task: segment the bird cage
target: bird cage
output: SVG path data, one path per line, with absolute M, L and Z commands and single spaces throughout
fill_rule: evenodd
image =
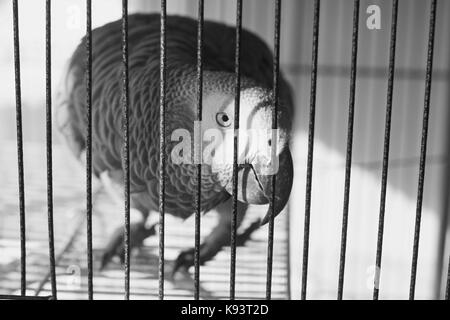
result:
M 388 1 L 346 0 L 197 0 L 126 1 L 14 0 L 0 2 L 0 36 L 7 44 L 0 51 L 0 68 L 4 74 L 0 108 L 2 123 L 0 127 L 2 192 L 0 199 L 0 299 L 164 299 L 177 298 L 202 299 L 448 299 L 450 282 L 449 157 L 448 128 L 449 49 L 450 2 L 435 0 Z M 234 156 L 230 242 L 215 258 L 204 265 L 200 261 L 201 241 L 214 224 L 215 215 L 202 215 L 202 164 L 196 165 L 195 213 L 183 222 L 166 214 L 167 158 L 165 136 L 168 84 L 166 39 L 171 30 L 166 23 L 172 15 L 188 16 L 196 20 L 196 66 L 196 121 L 201 120 L 206 22 L 210 20 L 233 26 L 234 34 L 235 127 L 239 128 L 239 109 L 243 56 L 257 53 L 244 51 L 243 32 L 249 30 L 265 41 L 272 51 L 273 128 L 277 130 L 281 72 L 293 90 L 294 111 L 290 145 L 294 168 L 293 185 L 289 203 L 276 219 L 273 207 L 268 213 L 268 224 L 258 229 L 244 247 L 238 246 L 237 156 L 239 143 L 236 135 L 228 152 Z M 159 13 L 159 116 L 158 195 L 159 213 L 155 216 L 156 236 L 146 240 L 138 252 L 132 250 L 130 237 L 134 212 L 131 205 L 130 140 L 130 73 L 129 20 L 132 13 Z M 93 30 L 113 20 L 120 20 L 121 58 L 121 111 L 123 143 L 121 155 L 124 193 L 122 199 L 109 200 L 98 178 L 93 177 L 93 131 L 97 125 L 93 120 Z M 85 153 L 83 167 L 72 160 L 54 129 L 55 88 L 71 54 L 84 35 L 85 43 Z M 107 268 L 99 271 L 99 257 L 116 223 L 123 224 L 123 264 L 118 260 Z M 194 266 L 174 276 L 170 273 L 179 250 L 192 246 Z M 249 209 L 248 216 L 257 217 L 268 209 L 254 206 Z

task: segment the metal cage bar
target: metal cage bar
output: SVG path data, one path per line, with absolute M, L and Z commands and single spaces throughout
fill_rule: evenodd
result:
M 197 159 L 197 190 L 195 208 L 195 233 L 194 256 L 194 299 L 199 300 L 200 284 L 200 243 L 201 229 L 201 189 L 202 167 L 201 160 Z M 198 18 L 197 41 L 197 119 L 197 123 L 201 124 L 202 118 L 202 107 L 203 99 L 202 101 L 203 89 L 203 36 L 204 14 L 204 0 L 198 0 Z M 201 158 L 201 152 L 202 148 L 201 139 L 198 139 L 199 142 L 197 155 Z M 201 126 L 198 130 L 198 134 L 201 134 Z
M 382 174 L 379 219 L 377 238 L 375 273 L 374 279 L 373 298 L 374 300 L 378 300 L 379 294 L 379 283 L 381 271 L 381 267 L 384 227 L 386 200 L 389 159 L 391 128 L 392 105 L 395 71 L 395 57 L 397 34 L 398 1 L 399 0 L 393 0 L 392 9 L 391 26 L 389 64 L 388 71 L 388 80 L 387 97 L 385 121 L 385 127 L 383 149 Z
M 275 4 L 274 21 L 274 45 L 273 68 L 273 84 L 274 106 L 274 110 L 272 114 L 272 129 L 276 130 L 278 127 L 279 92 L 279 77 L 280 45 L 280 35 L 281 13 L 281 0 L 276 0 Z M 273 174 L 271 183 L 272 185 L 271 205 L 270 206 L 268 234 L 267 257 L 266 295 L 266 299 L 271 300 L 273 261 L 274 222 L 275 214 L 275 194 L 276 176 Z M 273 146 L 277 146 L 275 142 Z
M 122 0 L 122 62 L 123 66 L 122 81 L 122 109 L 123 129 L 122 127 L 124 142 L 122 152 L 122 165 L 124 173 L 124 194 L 125 198 L 124 203 L 124 212 L 125 216 L 124 231 L 125 235 L 124 240 L 125 290 L 124 300 L 129 300 L 130 292 L 130 221 L 130 163 L 129 136 L 129 91 L 128 38 L 128 0 Z
M 353 24 L 352 41 L 350 81 L 349 107 L 348 112 L 348 121 L 347 138 L 346 155 L 345 174 L 344 191 L 343 212 L 341 238 L 341 243 L 339 269 L 338 284 L 338 290 L 337 299 L 342 301 L 344 284 L 347 235 L 348 223 L 349 205 L 352 159 L 353 137 L 354 114 L 355 104 L 356 82 L 358 44 L 359 22 L 359 16 L 360 0 L 354 0 Z
M 13 0 L 13 22 L 14 44 L 14 58 L 15 80 L 15 90 L 16 112 L 17 148 L 18 170 L 19 198 L 19 208 L 20 212 L 19 216 L 20 230 L 20 246 L 21 256 L 20 260 L 21 266 L 21 295 L 26 296 L 26 228 L 25 205 L 24 171 L 23 148 L 22 121 L 22 109 L 21 86 L 20 52 L 19 27 L 18 4 L 18 0 Z
M 316 99 L 317 77 L 318 54 L 319 36 L 320 3 L 320 0 L 315 0 L 314 5 L 313 37 L 312 52 L 311 80 L 310 103 L 308 138 L 307 174 L 306 179 L 305 212 L 304 223 L 303 257 L 302 268 L 301 300 L 306 300 L 307 288 L 308 259 L 309 251 L 309 239 L 310 225 L 311 205 L 312 183 L 313 161 L 314 142 L 315 120 Z
M 425 86 L 424 105 L 422 131 L 420 159 L 418 185 L 417 200 L 414 237 L 411 272 L 409 299 L 413 301 L 415 294 L 415 288 L 417 272 L 418 253 L 419 247 L 420 232 L 422 208 L 424 183 L 426 164 L 427 143 L 428 133 L 431 93 L 432 76 L 433 68 L 433 60 L 434 46 L 435 32 L 436 14 L 437 0 L 432 0 L 430 10 L 429 35 L 428 41 L 427 56 L 426 73 Z
M 238 137 L 239 123 L 240 101 L 241 74 L 240 59 L 241 32 L 242 30 L 242 10 L 243 12 L 242 0 L 236 0 L 236 33 L 235 56 L 235 97 L 234 120 L 233 161 L 233 179 L 232 194 L 233 198 L 231 228 L 231 250 L 230 273 L 230 300 L 234 300 L 235 298 L 236 259 L 236 248 L 237 226 L 237 213 L 238 177 L 238 149 L 239 141 Z
M 92 217 L 92 12 L 92 0 L 86 0 L 86 80 L 86 120 L 87 124 L 86 137 L 86 206 L 87 228 L 87 246 L 88 288 L 88 296 L 89 300 L 93 300 L 93 262 Z
M 166 161 L 165 148 L 165 138 L 166 116 L 166 17 L 167 13 L 166 12 L 166 0 L 161 0 L 160 29 L 160 107 L 160 121 L 159 126 L 160 134 L 159 155 L 160 169 L 159 173 L 160 177 L 159 184 L 159 258 L 159 299 L 164 299 L 164 249 L 165 211 L 165 165 Z
M 46 144 L 47 166 L 47 192 L 48 226 L 49 255 L 50 267 L 50 272 L 51 290 L 53 299 L 57 299 L 56 268 L 55 257 L 54 234 L 53 207 L 53 175 L 52 152 L 52 99 L 51 76 L 51 0 L 46 0 L 46 32 L 46 56 L 45 60 L 46 76 Z

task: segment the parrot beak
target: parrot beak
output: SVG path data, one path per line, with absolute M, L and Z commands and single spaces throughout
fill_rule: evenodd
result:
M 278 169 L 275 175 L 275 190 L 272 187 L 272 178 L 274 175 L 266 175 L 258 174 L 252 165 L 241 167 L 238 173 L 238 200 L 250 204 L 256 204 L 261 205 L 269 203 L 272 196 L 273 191 L 275 191 L 273 207 L 274 211 L 274 218 L 283 210 L 289 199 L 293 181 L 293 163 L 291 154 L 288 148 L 285 148 L 280 154 L 278 158 Z M 265 224 L 269 221 L 272 214 L 272 204 L 271 204 L 265 216 L 261 222 L 261 226 Z M 227 189 L 231 195 L 232 192 L 230 183 Z

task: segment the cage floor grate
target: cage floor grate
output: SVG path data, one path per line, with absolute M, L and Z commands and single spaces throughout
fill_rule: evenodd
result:
M 83 168 L 70 160 L 64 149 L 54 146 L 54 207 L 57 286 L 59 299 L 87 299 L 86 230 L 85 207 L 85 185 Z M 42 145 L 31 143 L 25 145 L 25 157 L 27 261 L 27 295 L 51 296 L 49 270 L 48 256 L 45 150 Z M 20 294 L 20 252 L 17 185 L 16 152 L 15 143 L 4 143 L 0 178 L 2 179 L 0 205 L 0 294 Z M 116 205 L 100 187 L 94 184 L 95 193 L 93 215 L 94 281 L 94 299 L 122 299 L 124 294 L 124 271 L 119 261 L 113 261 L 103 271 L 99 271 L 100 257 L 111 234 L 124 220 L 122 207 Z M 246 246 L 237 248 L 236 280 L 236 298 L 263 299 L 265 294 L 267 240 L 267 225 L 255 232 Z M 179 272 L 172 278 L 172 265 L 179 252 L 194 245 L 194 221 L 193 216 L 184 222 L 168 215 L 166 221 L 166 240 L 165 299 L 188 299 L 193 297 L 193 268 L 187 272 Z M 158 235 L 146 239 L 142 248 L 134 250 L 131 259 L 131 299 L 158 299 Z M 229 287 L 230 248 L 226 247 L 215 258 L 201 267 L 201 298 L 206 299 L 228 298 Z M 288 298 L 287 220 L 284 213 L 276 219 L 275 233 L 272 296 L 275 300 Z M 202 216 L 202 236 L 206 235 L 216 222 L 215 212 Z M 243 226 L 264 213 L 262 208 L 253 207 L 249 212 Z

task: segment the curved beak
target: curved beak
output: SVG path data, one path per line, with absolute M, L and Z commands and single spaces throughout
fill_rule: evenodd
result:
M 252 165 L 241 167 L 238 173 L 238 200 L 245 203 L 261 205 L 271 203 L 267 212 L 260 225 L 266 224 L 270 219 L 272 212 L 272 204 L 274 211 L 274 218 L 283 210 L 289 199 L 293 181 L 293 163 L 291 153 L 287 147 L 280 154 L 278 160 L 278 169 L 275 175 L 267 175 L 259 174 Z M 232 184 L 228 184 L 227 191 L 232 194 Z M 275 177 L 275 190 L 273 189 L 272 178 Z M 270 202 L 274 191 L 274 199 L 273 204 Z

